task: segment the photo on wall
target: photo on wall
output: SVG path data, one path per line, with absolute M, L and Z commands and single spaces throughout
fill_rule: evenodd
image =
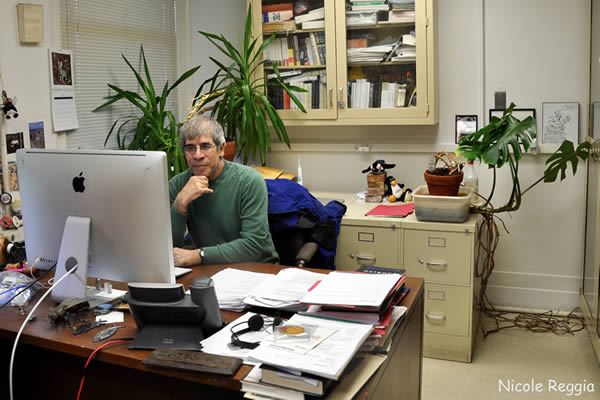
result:
M 18 191 L 19 189 L 19 184 L 17 172 L 17 166 L 16 161 L 10 161 L 7 166 L 8 170 L 8 189 L 11 191 Z
M 543 115 L 542 122 L 542 143 L 546 144 L 550 143 L 559 144 L 566 140 L 578 144 L 579 112 L 579 103 L 573 102 L 562 103 L 554 102 L 545 102 L 542 106 Z
M 458 143 L 461 138 L 478 130 L 478 119 L 477 115 L 456 115 L 455 120 L 455 142 Z
M 23 132 L 19 132 L 15 133 L 8 133 L 5 135 L 6 139 L 6 144 L 7 154 L 11 154 L 16 153 L 17 150 L 24 147 L 23 134 Z
M 29 123 L 29 140 L 31 148 L 36 148 L 43 149 L 45 148 L 44 129 L 44 125 L 43 121 L 37 122 Z

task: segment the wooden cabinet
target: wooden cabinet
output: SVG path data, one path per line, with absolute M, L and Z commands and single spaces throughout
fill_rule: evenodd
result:
M 345 0 L 325 1 L 323 9 L 313 9 L 302 15 L 295 15 L 291 20 L 270 21 L 274 18 L 288 18 L 290 14 L 271 15 L 268 10 L 285 9 L 286 0 L 276 1 L 250 0 L 253 12 L 253 34 L 263 40 L 275 35 L 274 39 L 264 50 L 265 63 L 256 71 L 257 79 L 268 82 L 275 77 L 275 67 L 279 70 L 284 81 L 291 85 L 303 88 L 307 92 L 295 93 L 306 109 L 306 114 L 296 108 L 288 95 L 279 90 L 267 89 L 267 95 L 279 111 L 285 125 L 409 125 L 437 123 L 436 51 L 435 0 L 415 0 L 414 9 L 394 9 L 386 3 L 387 10 L 368 11 L 376 5 L 362 5 L 368 10 L 351 10 L 357 5 Z
M 425 282 L 424 325 L 424 356 L 466 362 L 471 362 L 476 329 L 479 318 L 478 301 L 479 280 L 475 276 L 475 253 L 477 244 L 479 215 L 472 215 L 463 223 L 420 222 L 413 213 L 405 218 L 365 217 L 365 213 L 376 205 L 356 200 L 348 203 L 348 209 L 341 223 L 335 262 L 338 270 L 356 270 L 359 266 L 372 264 L 377 266 L 406 269 L 408 276 L 424 278 Z

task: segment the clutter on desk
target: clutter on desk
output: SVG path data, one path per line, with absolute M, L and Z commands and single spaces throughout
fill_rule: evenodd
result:
M 33 283 L 34 279 L 16 270 L 12 270 L 8 269 L 0 273 L 0 306 L 4 306 L 4 305 L 20 307 L 26 305 L 33 296 L 42 286 L 38 283 Z

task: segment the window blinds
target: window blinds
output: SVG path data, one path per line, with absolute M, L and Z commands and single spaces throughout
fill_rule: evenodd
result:
M 73 57 L 76 105 L 80 128 L 67 134 L 67 147 L 73 149 L 101 149 L 111 126 L 117 118 L 129 115 L 139 115 L 140 111 L 124 99 L 98 112 L 91 111 L 102 104 L 107 96 L 115 94 L 108 88 L 107 82 L 126 90 L 137 91 L 144 99 L 145 97 L 133 73 L 122 58 L 121 54 L 125 55 L 134 68 L 144 76 L 140 48 L 142 44 L 155 89 L 159 93 L 167 80 L 172 84 L 176 79 L 176 19 L 175 0 L 105 0 L 101 1 L 79 0 L 61 0 L 61 34 L 63 48 L 73 50 Z M 176 95 L 175 91 L 170 94 L 169 107 L 176 115 Z M 112 136 L 106 147 L 116 148 L 116 140 Z

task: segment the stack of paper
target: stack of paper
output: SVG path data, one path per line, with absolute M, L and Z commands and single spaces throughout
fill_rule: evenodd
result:
M 218 302 L 220 309 L 239 312 L 245 309 L 246 305 L 243 300 L 251 290 L 253 288 L 272 275 L 270 274 L 245 271 L 231 268 L 227 268 L 212 276 Z
M 307 325 L 316 325 L 323 328 L 335 329 L 334 333 L 329 336 L 307 353 L 296 352 L 274 346 L 264 341 L 247 355 L 249 360 L 299 371 L 331 379 L 337 380 L 358 349 L 371 332 L 373 326 L 347 322 L 321 319 L 297 314 L 288 320 L 288 324 Z
M 298 268 L 287 268 L 282 270 L 276 275 L 270 275 L 264 280 L 250 290 L 244 302 L 249 305 L 294 311 L 306 310 L 307 306 L 299 303 L 300 301 L 312 287 L 326 275 L 312 272 Z
M 371 274 L 333 271 L 324 277 L 320 283 L 302 298 L 301 302 L 307 304 L 316 304 L 325 305 L 328 307 L 339 307 L 347 310 L 366 311 L 374 311 L 379 312 L 384 302 L 389 296 L 393 289 L 397 288 L 399 281 L 406 278 L 399 274 Z
M 356 64 L 377 63 L 383 61 L 388 53 L 393 50 L 394 44 L 384 45 L 373 46 L 362 48 L 355 48 L 347 49 L 347 60 L 348 64 Z

